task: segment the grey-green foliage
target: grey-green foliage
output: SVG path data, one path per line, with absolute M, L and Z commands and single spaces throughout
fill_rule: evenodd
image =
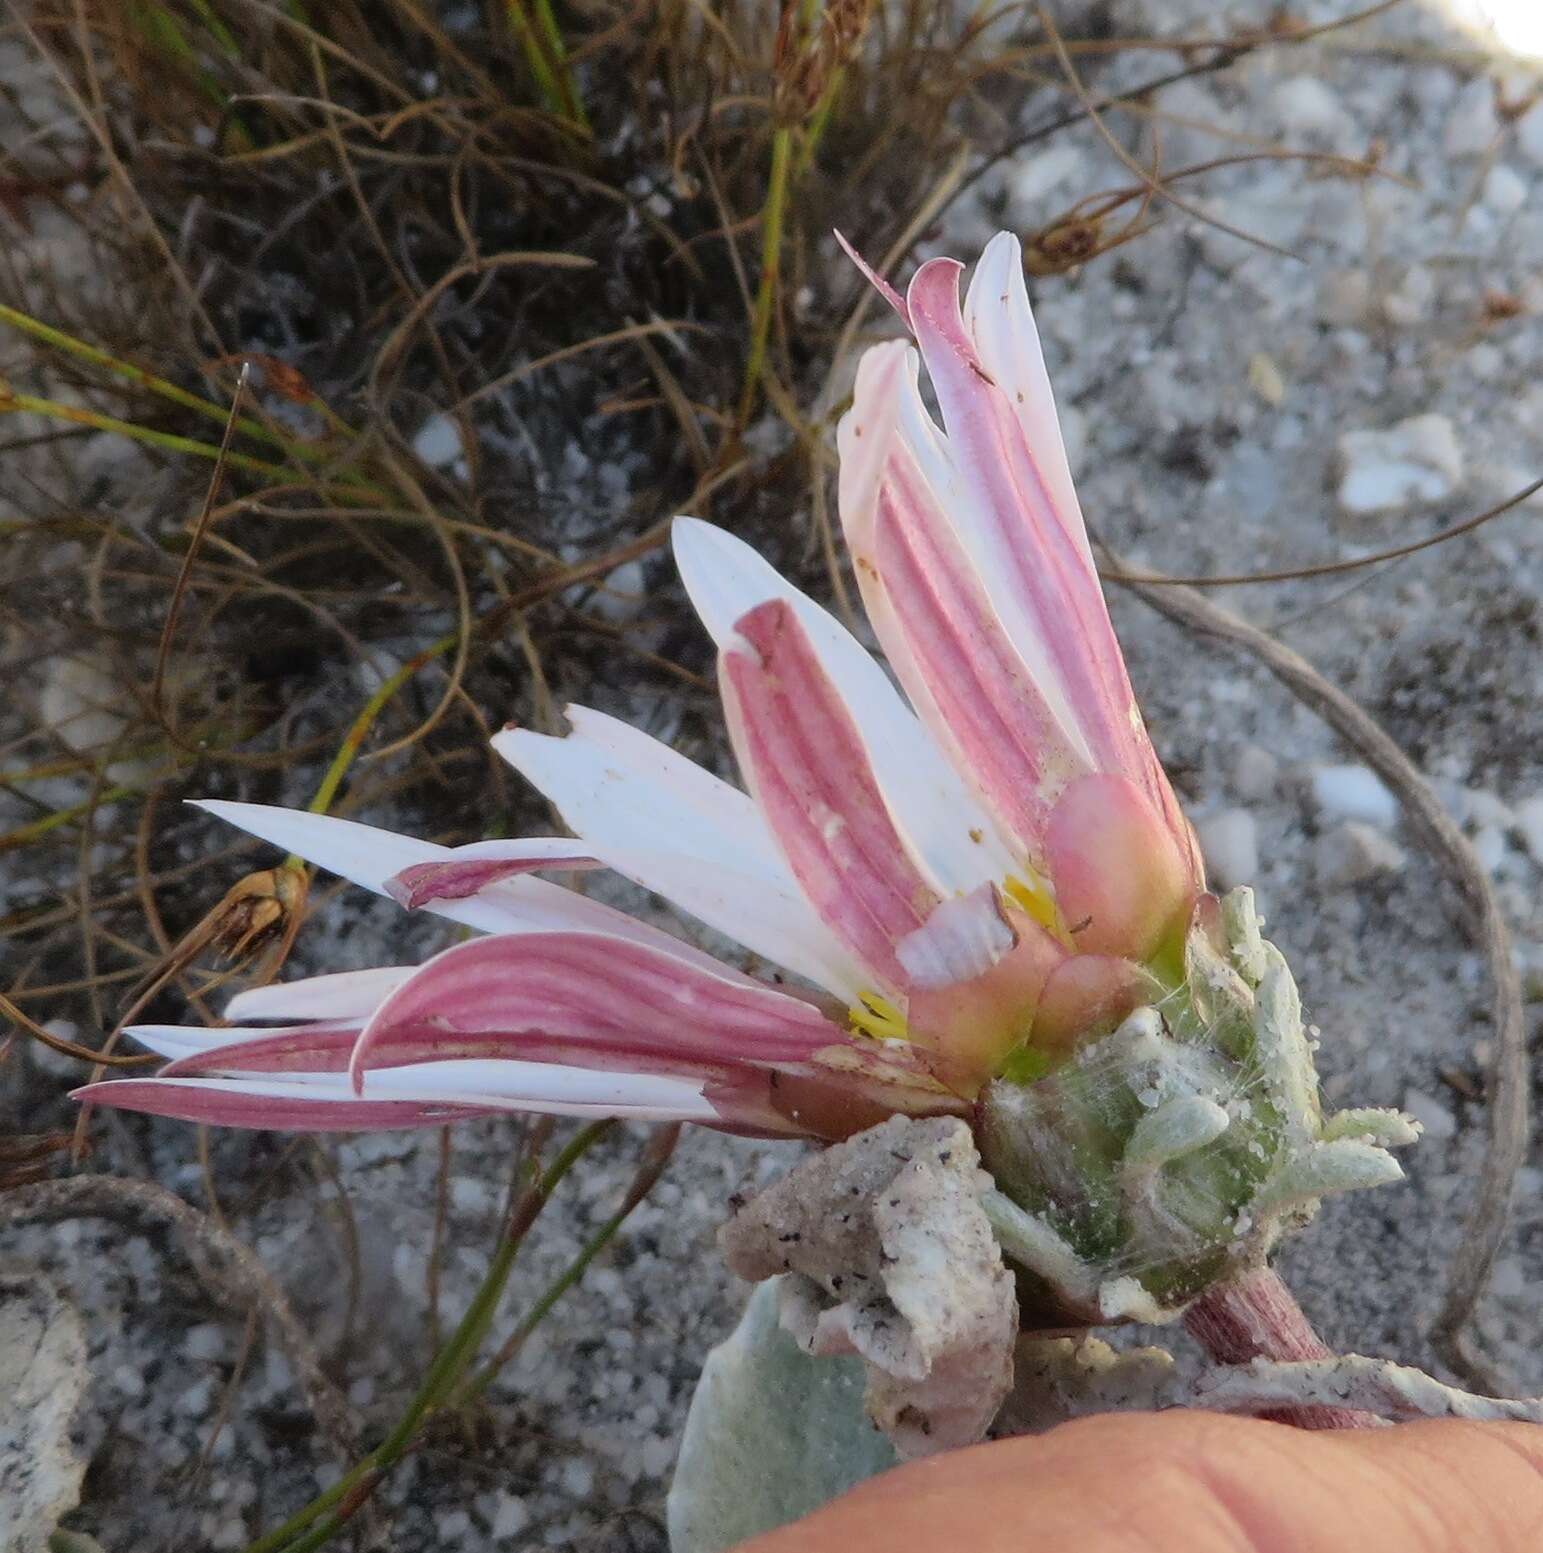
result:
M 1020 1267 L 1020 1293 L 1031 1321 L 1144 1319 L 1176 1310 L 1213 1282 L 1260 1262 L 1284 1228 L 1309 1219 L 1323 1194 L 1395 1181 L 1402 1174 L 1386 1147 L 1412 1141 L 1416 1129 L 1396 1112 L 1357 1110 L 1323 1118 L 1311 1048 L 1292 975 L 1279 951 L 1261 937 L 1250 891 L 1240 888 L 1196 922 L 1186 944 L 1185 981 L 1160 1006 L 1139 1010 L 1112 1033 L 1083 1047 L 1065 1065 L 1028 1084 L 998 1081 L 985 1092 L 979 1132 L 983 1158 L 999 1189 L 1021 1212 L 997 1211 L 1005 1251 Z
M 810 1358 L 777 1323 L 779 1278 L 758 1284 L 734 1333 L 709 1354 L 689 1412 L 666 1510 L 672 1553 L 717 1553 L 751 1536 L 791 1522 L 896 1462 L 894 1448 L 864 1415 L 864 1368 L 857 1358 Z

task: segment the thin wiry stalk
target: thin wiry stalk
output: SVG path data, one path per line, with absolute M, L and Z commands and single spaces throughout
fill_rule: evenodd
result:
M 471 1305 L 435 1358 L 410 1403 L 386 1438 L 329 1488 L 273 1531 L 249 1544 L 246 1553 L 306 1553 L 327 1543 L 345 1524 L 416 1439 L 427 1419 L 438 1409 L 474 1359 L 496 1312 L 525 1236 L 559 1184 L 580 1158 L 615 1125 L 609 1121 L 589 1122 L 572 1137 L 549 1166 L 534 1179 L 511 1214 L 510 1221 Z

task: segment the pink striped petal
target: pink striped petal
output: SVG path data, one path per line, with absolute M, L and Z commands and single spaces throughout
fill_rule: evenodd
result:
M 619 1063 L 626 1054 L 718 1064 L 800 1061 L 842 1033 L 810 1004 L 728 970 L 712 973 L 639 945 L 582 934 L 559 933 L 490 937 L 455 946 L 435 957 L 381 1005 L 360 1035 L 349 1066 L 356 1082 L 401 1041 L 422 1055 L 442 1048 L 459 1056 L 459 1044 L 472 1037 L 501 1036 L 513 1056 L 526 1038 L 543 1043 L 543 1051 L 589 1046 Z
M 863 276 L 910 328 L 910 318 L 905 300 L 895 288 L 875 271 L 858 252 L 839 229 L 833 229 L 833 234 L 845 254 Z
M 870 350 L 860 365 L 853 408 L 839 426 L 841 515 L 867 611 L 894 670 L 932 733 L 977 790 L 1025 856 L 1038 865 L 1049 805 L 1062 787 L 1087 767 L 1004 628 L 954 528 L 954 513 L 968 497 L 950 493 L 957 482 L 941 445 L 919 446 L 931 433 L 916 386 L 916 352 L 898 343 Z
M 599 1074 L 682 1080 L 701 1090 L 713 1113 L 687 1118 L 757 1136 L 843 1136 L 897 1111 L 919 1114 L 964 1111 L 966 1105 L 941 1089 L 915 1060 L 872 1067 L 855 1056 L 847 1066 L 822 1061 L 832 1047 L 815 1054 L 817 1060 L 776 1070 L 739 1065 L 737 1059 L 708 1061 L 691 1051 L 675 1055 L 627 1049 L 624 1042 L 577 1043 L 572 1039 L 493 1032 L 447 1038 L 440 1032 L 387 1034 L 372 1050 L 372 1072 L 471 1059 L 501 1059 L 504 1070 L 544 1063 L 563 1070 L 590 1069 Z M 156 1074 L 156 1080 L 220 1080 L 212 1090 L 183 1085 L 148 1092 L 155 1106 L 135 1104 L 142 1092 L 105 1084 L 90 1099 L 195 1120 L 218 1118 L 194 1113 L 197 1108 L 221 1107 L 220 1116 L 232 1115 L 233 1095 L 244 1092 L 259 1126 L 398 1126 L 385 1102 L 347 1090 L 343 1109 L 334 1116 L 315 1108 L 337 1089 L 316 1087 L 346 1073 L 359 1028 L 327 1023 L 275 1032 L 233 1028 L 135 1027 L 126 1033 L 164 1053 L 183 1053 Z M 306 1087 L 283 1098 L 290 1111 L 274 1110 L 274 1092 L 239 1082 L 250 1075 L 266 1075 Z M 435 1109 L 417 1125 L 454 1120 Z M 820 1119 L 817 1126 L 800 1124 L 799 1108 Z M 264 1123 L 263 1116 L 296 1118 Z
M 171 1078 L 106 1082 L 74 1092 L 91 1103 L 104 1103 L 226 1125 L 325 1130 L 435 1125 L 473 1115 L 515 1111 L 577 1116 L 718 1122 L 721 1112 L 703 1096 L 701 1083 L 675 1078 L 516 1061 L 479 1059 L 447 1061 L 376 1070 L 368 1076 L 368 1094 L 352 1092 L 343 1075 L 291 1074 L 283 1077 Z
M 954 461 L 974 498 L 960 514 L 961 532 L 999 616 L 1073 745 L 1085 751 L 1091 768 L 1121 773 L 1137 783 L 1174 824 L 1178 812 L 1142 725 L 1089 551 L 1080 512 L 1057 502 L 1046 449 L 1030 445 L 1009 393 L 987 370 L 959 311 L 957 262 L 934 259 L 917 271 L 908 293 L 908 307 L 944 416 Z
M 1071 539 L 1092 559 L 1059 423 L 1059 417 L 1027 291 L 1021 247 L 1016 235 L 1001 231 L 986 245 L 967 289 L 963 312 L 965 324 L 986 371 L 999 385 L 1019 423 L 1025 445 L 1033 450 L 1036 470 L 1042 480 L 1051 509 L 1061 517 Z
M 976 801 L 965 781 L 931 741 L 874 656 L 829 613 L 790 585 L 751 548 L 724 531 L 696 520 L 676 519 L 674 534 L 676 559 L 690 598 L 721 652 L 742 644 L 735 634 L 736 623 L 755 607 L 774 599 L 786 602 L 807 634 L 824 673 L 837 690 L 861 738 L 874 777 L 895 826 L 940 894 L 965 893 L 1010 873 L 1015 856 L 989 812 Z
M 188 1033 L 220 1038 L 205 1040 L 201 1048 L 176 1057 L 158 1072 L 158 1077 L 182 1077 L 240 1073 L 307 1074 L 343 1074 L 362 1027 L 356 1023 L 298 1025 L 281 1031 L 238 1028 Z M 131 1031 L 139 1039 L 146 1040 L 140 1031 Z
M 537 1031 L 490 1030 L 453 1034 L 416 1027 L 401 1027 L 378 1036 L 370 1048 L 367 1070 L 467 1059 L 497 1059 L 686 1079 L 732 1086 L 741 1072 L 740 1059 L 732 1054 L 707 1061 L 694 1049 L 666 1051 L 624 1038 L 577 1041 L 571 1036 L 549 1036 Z M 175 1029 L 183 1041 L 146 1041 L 158 1050 L 181 1052 L 156 1075 L 165 1078 L 269 1073 L 278 1075 L 309 1076 L 346 1073 L 361 1031 L 358 1025 L 297 1026 L 283 1031 Z M 145 1041 L 145 1029 L 128 1032 Z
M 361 1100 L 345 1094 L 320 1097 L 297 1084 L 282 1092 L 255 1089 L 239 1081 L 226 1082 L 151 1078 L 104 1081 L 74 1090 L 70 1097 L 82 1103 L 219 1126 L 285 1131 L 343 1132 L 430 1127 L 497 1112 L 489 1108 L 403 1101 Z
M 481 842 L 457 848 L 447 860 L 413 864 L 383 881 L 384 891 L 407 909 L 416 909 L 434 901 L 466 899 L 505 879 L 544 870 L 581 871 L 604 866 L 577 842 L 560 838 L 527 838 L 514 840 Z
M 783 966 L 850 1001 L 863 986 L 862 970 L 838 946 L 808 905 L 751 798 L 645 734 L 582 707 L 567 708 L 572 732 L 562 739 L 509 728 L 494 737 L 493 746 L 553 802 L 592 856 L 772 963 Z
M 720 677 L 729 728 L 741 768 L 801 888 L 827 926 L 870 970 L 882 988 L 902 993 L 909 979 L 895 956 L 895 943 L 921 927 L 940 901 L 898 833 L 874 776 L 861 737 L 791 605 L 771 599 L 739 618 L 734 639 L 720 655 Z

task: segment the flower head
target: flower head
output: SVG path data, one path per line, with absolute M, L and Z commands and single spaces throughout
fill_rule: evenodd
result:
M 228 1007 L 232 1028 L 138 1027 L 135 1037 L 172 1060 L 156 1077 L 87 1086 L 90 1101 L 233 1125 L 313 1129 L 412 1126 L 508 1109 L 690 1120 L 751 1133 L 842 1137 L 891 1114 L 967 1114 L 986 1083 L 1006 1071 L 1042 1071 L 1183 979 L 1183 938 L 1204 885 L 1191 835 L 1144 729 L 1098 583 L 1027 298 L 1017 240 L 1003 233 L 987 247 L 961 308 L 954 260 L 924 263 L 897 307 L 915 339 L 871 348 L 839 431 L 841 516 L 869 618 L 905 697 L 855 637 L 734 537 L 694 519 L 677 520 L 674 552 L 691 599 L 716 642 L 724 710 L 746 791 L 731 786 L 646 735 L 596 711 L 573 706 L 563 738 L 509 728 L 494 746 L 555 804 L 578 839 L 534 838 L 446 848 L 324 816 L 245 804 L 207 803 L 207 809 L 354 882 L 483 933 L 418 966 L 343 973 L 242 993 Z M 600 867 L 623 874 L 792 976 L 777 982 L 748 975 L 653 927 L 537 875 Z M 941 429 L 926 412 L 917 383 L 924 362 L 943 414 Z

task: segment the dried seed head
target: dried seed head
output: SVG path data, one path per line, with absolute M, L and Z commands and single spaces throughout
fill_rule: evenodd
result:
M 278 868 L 250 873 L 233 886 L 205 919 L 208 944 L 228 961 L 244 960 L 277 938 L 291 936 L 303 911 L 308 891 L 308 877 L 304 870 L 289 863 Z

